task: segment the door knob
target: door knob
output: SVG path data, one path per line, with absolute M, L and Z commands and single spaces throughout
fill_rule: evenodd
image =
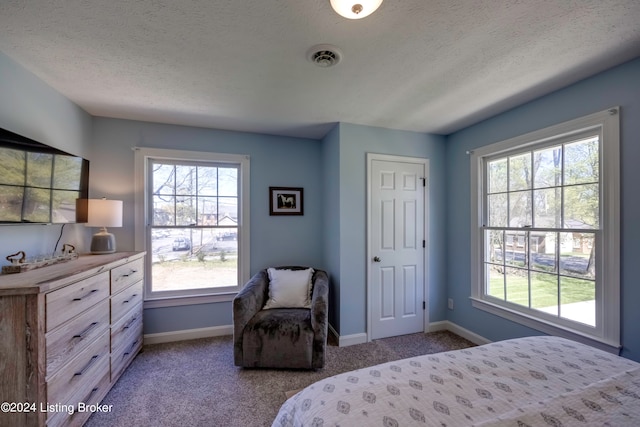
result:
M 376 255 L 373 259 L 374 262 L 381 262 L 381 258 L 377 256 Z

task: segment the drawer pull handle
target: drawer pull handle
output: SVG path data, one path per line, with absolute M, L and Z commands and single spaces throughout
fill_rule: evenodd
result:
M 98 359 L 101 356 L 97 355 L 94 355 L 91 359 L 85 366 L 81 371 L 75 373 L 74 376 L 80 376 L 86 372 Z
M 85 298 L 86 298 L 90 297 L 93 293 L 98 292 L 98 289 L 94 289 L 88 292 L 88 293 L 81 297 L 74 298 L 73 301 L 81 301 Z
M 123 301 L 123 304 L 131 302 L 129 301 L 132 300 L 136 298 L 137 296 L 137 294 L 133 294 L 130 299 L 126 300 Z
M 136 273 L 137 273 L 138 270 L 132 269 L 134 270 L 130 270 L 130 272 L 126 274 L 123 274 L 119 277 L 121 278 L 125 278 L 130 276 Z
M 93 322 L 84 330 L 78 334 L 73 336 L 73 338 L 80 338 L 81 340 L 84 339 L 87 334 L 98 325 L 98 322 Z
M 123 358 L 129 355 L 131 352 L 135 347 L 138 342 L 138 339 L 136 339 L 132 344 L 129 349 L 129 351 L 128 351 L 123 354 Z
M 94 387 L 84 400 L 83 402 L 86 404 L 88 403 L 91 398 L 99 389 L 99 387 Z M 78 408 L 76 408 L 76 413 L 78 410 Z
M 123 327 L 123 330 L 125 330 L 129 329 L 132 324 L 137 320 L 137 316 L 135 317 L 127 324 Z

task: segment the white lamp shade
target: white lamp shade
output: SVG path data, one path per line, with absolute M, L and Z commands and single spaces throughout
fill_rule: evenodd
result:
M 329 0 L 334 10 L 340 15 L 349 19 L 361 19 L 373 13 L 381 4 L 383 0 Z
M 119 200 L 95 199 L 89 199 L 87 208 L 88 210 L 88 214 L 86 226 L 95 227 L 122 227 L 123 202 Z

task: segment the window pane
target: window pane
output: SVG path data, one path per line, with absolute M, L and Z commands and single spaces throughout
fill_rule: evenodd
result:
M 505 276 L 506 282 L 506 301 L 525 306 L 525 307 L 529 307 L 529 290 L 528 273 L 526 269 L 508 268 L 507 267 Z
M 593 183 L 599 181 L 599 137 L 594 137 L 565 145 L 565 162 L 564 171 L 565 169 L 564 184 L 567 185 L 586 183 Z
M 495 194 L 487 197 L 488 204 L 488 208 L 489 226 L 499 227 L 503 227 L 507 226 L 507 201 L 508 199 L 507 194 Z
M 238 279 L 237 264 L 237 228 L 213 229 L 197 228 L 170 229 L 164 228 L 152 228 L 152 290 L 155 291 L 237 286 Z
M 504 272 L 504 268 L 493 265 L 486 264 L 487 274 L 487 287 L 486 294 L 499 299 L 504 300 L 505 297 L 504 292 L 505 279 Z
M 531 308 L 543 311 L 558 316 L 558 276 L 554 274 L 537 273 L 533 272 L 531 274 Z
M 565 187 L 564 206 L 565 210 L 564 217 L 564 228 L 599 228 L 599 192 L 598 184 L 587 184 Z
M 196 166 L 175 165 L 176 185 L 176 195 L 192 195 L 196 193 L 196 188 L 195 184 L 196 176 Z
M 534 152 L 534 188 L 547 188 L 561 185 L 562 171 L 562 146 L 556 146 L 537 151 Z
M 556 233 L 550 232 L 530 232 L 530 265 L 532 270 L 548 272 L 557 272 L 556 257 Z
M 526 266 L 527 262 L 526 263 L 527 255 L 526 257 L 527 243 L 526 241 L 527 237 L 527 232 L 506 231 L 505 261 L 506 265 L 516 266 L 521 267 Z
M 549 189 L 534 190 L 534 221 L 533 226 L 540 228 L 555 228 L 560 227 L 561 221 L 561 188 L 547 188 Z
M 485 240 L 486 244 L 485 257 L 485 261 L 488 262 L 498 264 L 503 264 L 504 242 L 504 232 L 500 230 L 485 230 Z
M 153 170 L 152 174 L 153 188 L 153 194 L 175 195 L 175 169 L 173 165 L 152 164 Z
M 509 193 L 509 227 L 515 227 L 532 226 L 532 210 L 531 191 L 520 191 Z
M 218 193 L 218 184 L 217 180 L 218 168 L 214 167 L 207 167 L 201 166 L 197 168 L 198 182 L 198 196 L 216 196 Z
M 501 159 L 494 161 L 488 162 L 488 167 L 487 165 L 489 175 L 488 180 L 488 185 L 489 193 L 506 192 L 507 190 L 507 159 Z
M 567 277 L 560 277 L 561 295 L 561 304 L 560 313 L 561 317 L 589 325 L 595 327 L 595 281 L 585 280 Z
M 172 196 L 157 196 L 157 195 L 153 197 L 153 225 L 160 226 L 175 225 L 175 198 Z
M 195 197 L 189 196 L 176 196 L 176 225 L 195 225 L 196 221 L 196 214 Z
M 218 209 L 217 204 L 217 197 L 197 197 L 198 205 L 197 213 L 198 211 L 197 225 L 213 226 L 218 225 L 218 217 L 217 213 Z
M 569 276 L 585 278 L 595 280 L 595 233 L 560 233 L 562 245 L 560 257 L 560 274 Z
M 218 172 L 219 174 L 219 196 L 229 196 L 238 197 L 238 168 L 219 168 Z
M 219 214 L 221 225 L 236 225 L 238 218 L 238 199 L 234 197 L 219 197 Z M 226 220 L 222 219 L 226 218 Z
M 513 191 L 529 189 L 531 188 L 531 153 L 526 153 L 518 156 L 509 157 L 509 191 Z

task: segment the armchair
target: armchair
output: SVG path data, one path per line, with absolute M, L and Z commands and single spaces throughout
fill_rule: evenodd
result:
M 328 277 L 325 271 L 315 270 L 312 277 L 310 308 L 279 308 L 263 309 L 269 298 L 269 278 L 268 269 L 263 269 L 252 277 L 234 299 L 233 304 L 234 344 L 234 365 L 245 367 L 312 369 L 318 369 L 324 366 L 328 324 Z M 275 270 L 303 270 L 307 267 L 279 267 Z

